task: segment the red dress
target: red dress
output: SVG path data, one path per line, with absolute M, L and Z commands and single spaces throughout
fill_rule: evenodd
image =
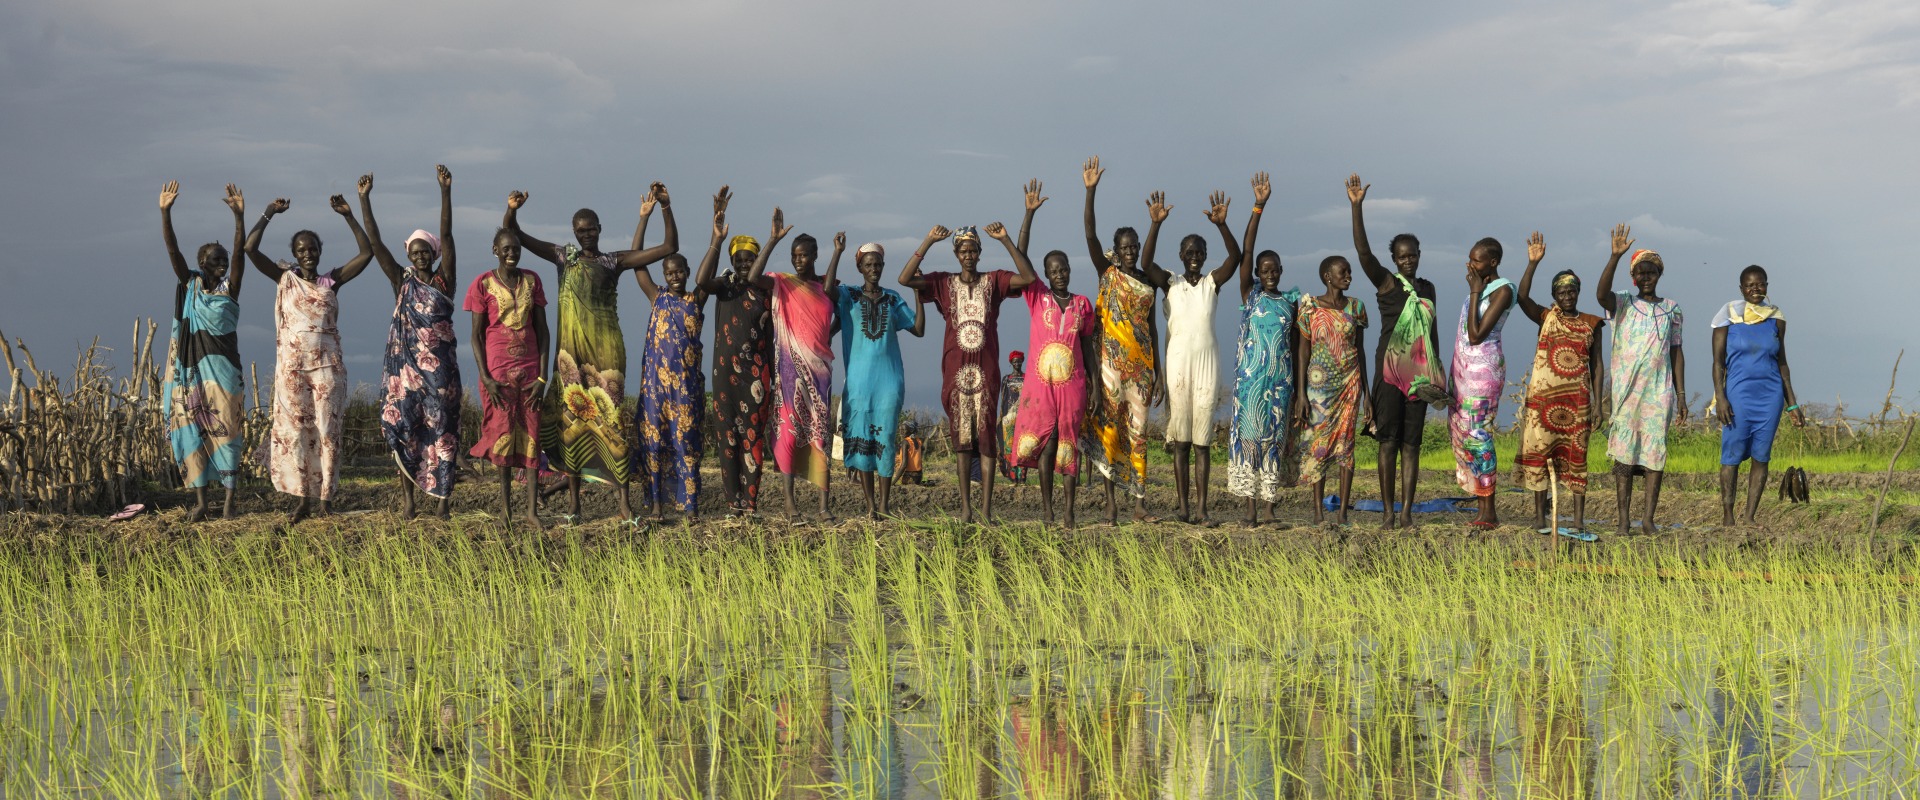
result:
M 997 329 L 1000 304 L 1007 298 L 1014 273 L 1002 270 L 980 273 L 976 282 L 970 285 L 960 280 L 959 273 L 932 273 L 924 275 L 934 303 L 947 322 L 943 359 L 942 405 L 948 415 L 951 441 L 955 452 L 997 454 L 998 422 L 996 411 L 1000 379 L 998 371 L 1000 352 Z

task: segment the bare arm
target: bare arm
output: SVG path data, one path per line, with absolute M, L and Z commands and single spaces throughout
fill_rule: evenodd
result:
M 1041 195 L 1042 185 L 1039 180 L 1033 179 L 1023 188 L 1025 211 L 1018 238 L 1017 246 L 1020 252 L 1025 253 L 1029 252 L 1030 233 L 1035 214 L 1038 209 L 1048 198 Z
M 1690 412 L 1687 393 L 1685 389 L 1685 358 L 1683 349 L 1678 346 L 1670 348 L 1670 361 L 1672 368 L 1672 381 L 1675 388 L 1677 401 L 1677 413 L 1680 421 L 1685 422 L 1690 418 Z
M 1008 282 L 1010 291 L 1021 291 L 1036 281 L 1036 276 L 1029 258 L 1008 236 L 1003 224 L 999 222 L 993 222 L 987 226 L 986 231 L 989 236 L 1001 242 L 1008 250 L 1016 265 L 1019 273 Z
M 1291 418 L 1294 422 L 1292 427 L 1303 430 L 1310 425 L 1305 399 L 1308 376 L 1307 366 L 1310 344 L 1307 340 L 1305 332 L 1309 325 L 1307 315 L 1319 312 L 1317 301 L 1311 297 L 1306 297 L 1301 300 L 1296 313 L 1292 334 L 1294 392 L 1290 404 Z
M 927 319 L 925 311 L 926 301 L 924 295 L 916 290 L 915 295 L 916 312 L 915 323 L 909 332 L 916 337 L 924 337 Z
M 1226 254 L 1220 266 L 1213 270 L 1211 276 L 1216 287 L 1222 286 L 1232 277 L 1242 260 L 1242 251 L 1226 222 L 1230 200 L 1223 192 L 1215 191 L 1213 195 L 1210 209 L 1206 214 L 1207 218 L 1214 223 L 1217 231 L 1223 240 Z
M 1086 189 L 1083 218 L 1086 240 L 1091 261 L 1095 268 L 1097 275 L 1103 274 L 1105 270 L 1111 266 L 1111 262 L 1107 259 L 1099 235 L 1095 215 L 1095 199 L 1098 183 L 1105 171 L 1100 167 L 1098 156 L 1094 156 L 1087 161 L 1083 167 L 1083 182 Z
M 1544 257 L 1544 243 L 1540 233 L 1535 231 L 1528 240 L 1528 262 L 1518 286 L 1518 303 L 1528 318 L 1537 324 L 1542 324 L 1547 309 L 1531 298 L 1531 286 L 1537 268 Z
M 531 309 L 532 321 L 535 330 L 537 346 L 540 354 L 539 359 L 539 376 L 542 380 L 542 393 L 547 379 L 550 374 L 551 360 L 551 339 L 546 315 L 543 307 L 536 306 Z
M 1486 311 L 1482 312 L 1480 298 L 1485 285 L 1470 281 L 1469 290 L 1473 299 L 1467 303 L 1467 331 L 1469 344 L 1480 345 L 1492 332 L 1494 327 L 1508 308 L 1513 304 L 1515 294 L 1511 286 L 1504 286 L 1496 290 L 1488 299 Z
M 1611 235 L 1610 257 L 1604 268 L 1596 285 L 1597 301 L 1611 315 L 1618 313 L 1616 298 L 1612 290 L 1615 272 L 1620 259 L 1631 247 L 1635 240 L 1631 238 L 1630 227 L 1624 224 L 1614 226 Z
M 924 299 L 917 294 L 928 288 L 929 284 L 920 271 L 921 264 L 927 252 L 933 244 L 945 240 L 952 235 L 950 230 L 943 226 L 936 225 L 929 232 L 923 241 L 904 265 L 898 281 L 901 285 L 916 290 L 916 301 L 924 305 Z
M 776 207 L 773 213 L 770 236 L 764 247 L 757 254 L 749 274 L 749 281 L 758 283 L 764 276 L 767 264 L 780 241 L 791 232 L 793 226 L 784 224 L 784 215 L 780 208 Z
M 725 244 L 729 230 L 723 214 L 717 214 L 713 222 L 709 247 L 703 257 L 694 281 L 697 303 L 704 304 L 705 299 L 713 294 L 720 288 L 716 280 L 717 265 L 719 258 L 719 248 Z
M 563 256 L 559 248 L 552 243 L 541 240 L 525 233 L 520 227 L 517 220 L 517 211 L 530 198 L 526 192 L 514 190 L 509 192 L 507 209 L 503 217 L 502 226 L 513 232 L 524 249 L 545 260 L 558 266 L 563 263 Z
M 649 224 L 650 217 L 656 205 L 656 201 L 651 185 L 648 190 L 642 197 L 638 220 L 630 247 L 631 250 L 643 250 L 645 234 Z
M 1163 192 L 1155 191 L 1147 200 L 1150 222 L 1149 232 L 1144 242 L 1140 256 L 1140 267 L 1150 285 L 1163 289 L 1168 287 L 1168 274 L 1154 263 L 1157 244 L 1157 237 L 1162 224 L 1170 213 L 1172 207 L 1165 203 Z
M 245 243 L 245 252 L 250 262 L 273 283 L 277 284 L 284 272 L 274 261 L 261 253 L 259 249 L 264 232 L 273 217 L 289 208 L 291 202 L 285 198 L 276 198 L 268 206 L 250 232 Z
M 1804 427 L 1806 423 L 1804 411 L 1799 406 L 1792 381 L 1786 353 L 1786 320 L 1776 320 L 1779 345 L 1777 361 L 1783 384 L 1784 400 L 1792 421 L 1796 427 Z
M 404 276 L 404 272 L 382 240 L 371 205 L 370 196 L 374 177 L 369 173 L 360 177 L 357 182 L 358 195 L 365 223 L 367 235 L 372 247 L 373 255 L 397 296 L 401 289 Z
M 336 271 L 338 276 L 336 287 L 343 286 L 360 274 L 372 259 L 371 245 L 366 233 L 352 214 L 351 208 L 342 196 L 336 195 L 330 198 L 330 207 L 344 218 L 354 236 L 359 251 Z
M 486 313 L 477 311 L 472 313 L 471 348 L 475 361 L 479 369 L 479 383 L 482 389 L 482 407 L 493 406 L 499 401 L 499 387 L 490 370 L 486 336 Z
M 441 201 L 440 228 L 440 261 L 439 276 L 450 294 L 457 286 L 457 278 L 454 239 L 452 229 L 451 174 L 444 165 L 436 165 L 436 177 L 440 187 Z
M 237 302 L 240 296 L 240 289 L 245 270 L 241 262 L 246 232 L 244 221 L 245 205 L 243 193 L 236 185 L 229 183 L 226 187 L 224 202 L 234 213 L 234 232 L 231 262 L 227 274 L 228 296 Z
M 170 261 L 179 283 L 187 283 L 191 278 L 192 272 L 179 247 L 170 214 L 171 208 L 178 195 L 178 181 L 169 181 L 161 190 L 158 201 L 162 219 L 164 239 Z
M 1385 291 L 1394 281 L 1392 273 L 1384 267 L 1371 249 L 1363 218 L 1363 202 L 1371 184 L 1362 184 L 1357 174 L 1352 174 L 1347 181 L 1346 190 L 1350 201 L 1353 237 L 1358 259 L 1363 270 L 1378 291 Z
M 836 233 L 833 239 L 834 250 L 825 277 L 823 289 L 831 301 L 839 285 L 838 270 L 846 245 L 846 235 L 844 230 Z M 838 321 L 836 316 L 836 326 Z
M 1253 273 L 1257 252 L 1256 248 L 1257 234 L 1264 207 L 1270 198 L 1271 193 L 1269 176 L 1264 172 L 1257 172 L 1252 181 L 1255 199 L 1253 211 L 1250 215 L 1245 230 L 1241 261 L 1239 267 L 1239 286 L 1241 299 L 1244 304 L 1256 284 Z
M 662 243 L 654 247 L 640 250 L 629 250 L 613 254 L 616 268 L 620 270 L 641 268 L 658 261 L 678 251 L 679 247 L 677 226 L 671 206 L 670 196 L 665 186 L 657 182 L 652 185 L 650 191 L 664 218 L 665 226 L 665 235 Z
M 1597 427 L 1604 421 L 1601 412 L 1602 405 L 1600 392 L 1604 374 L 1604 366 L 1601 356 L 1601 333 L 1606 322 L 1596 323 L 1593 343 L 1589 349 L 1588 366 L 1589 371 L 1587 380 L 1589 395 L 1589 423 L 1591 427 Z
M 1730 403 L 1726 391 L 1726 342 L 1728 330 L 1724 327 L 1713 328 L 1712 343 L 1713 357 L 1712 376 L 1715 393 L 1716 417 L 1722 427 L 1731 425 L 1734 420 Z M 1684 393 L 1680 397 L 1684 403 Z

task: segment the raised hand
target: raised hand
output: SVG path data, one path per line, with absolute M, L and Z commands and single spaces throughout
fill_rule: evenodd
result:
M 996 240 L 1004 242 L 1009 238 L 1003 223 L 996 221 L 988 224 L 983 231 L 990 237 Z
M 1362 184 L 1359 176 L 1355 172 L 1346 180 L 1346 189 L 1350 202 L 1354 204 L 1363 203 L 1371 184 Z
M 1030 212 L 1035 211 L 1049 198 L 1041 196 L 1042 184 L 1037 178 L 1029 181 L 1024 188 L 1025 209 Z
M 1225 224 L 1227 217 L 1230 200 L 1223 191 L 1216 190 L 1209 197 L 1210 208 L 1204 213 L 1207 219 L 1217 224 Z
M 267 207 L 265 213 L 271 216 L 286 212 L 290 207 L 290 200 L 286 198 L 276 198 Z
M 443 189 L 450 189 L 451 185 L 451 176 L 450 172 L 445 165 L 436 164 L 436 177 L 439 184 Z
M 359 177 L 356 183 L 358 193 L 361 197 L 365 197 L 369 195 L 373 186 L 373 177 L 372 173 L 368 173 Z
M 656 181 L 650 185 L 649 192 L 658 206 L 662 208 L 670 208 L 671 202 L 669 192 L 663 182 Z
M 169 210 L 177 198 L 179 189 L 177 181 L 170 181 L 165 184 L 160 192 L 158 202 L 159 208 L 163 210 Z
M 1544 259 L 1545 249 L 1543 236 L 1537 231 L 1532 233 L 1527 241 L 1529 261 L 1536 264 Z
M 649 186 L 648 190 L 644 193 L 641 201 L 639 214 L 643 217 L 650 216 L 654 209 L 657 203 L 652 186 Z
M 1156 223 L 1163 222 L 1169 216 L 1172 206 L 1166 204 L 1163 191 L 1152 192 L 1146 202 L 1148 206 L 1150 221 Z
M 723 216 L 732 198 L 729 185 L 723 185 L 713 198 L 713 207 L 716 218 Z
M 1262 171 L 1255 174 L 1252 181 L 1255 203 L 1256 207 L 1263 207 L 1271 197 L 1271 187 L 1268 173 Z
M 235 184 L 230 183 L 225 185 L 225 196 L 222 200 L 237 216 L 243 214 L 245 209 L 245 204 L 242 192 Z
M 846 246 L 846 235 L 844 231 L 836 233 L 833 239 L 834 248 L 836 252 L 841 252 L 845 250 Z
M 1083 166 L 1083 182 L 1086 188 L 1093 189 L 1097 186 L 1104 172 L 1100 165 L 1099 157 L 1096 155 L 1087 160 Z
M 716 213 L 713 219 L 712 229 L 716 241 L 725 241 L 728 227 L 724 213 Z
M 794 227 L 790 225 L 784 225 L 784 217 L 783 212 L 778 206 L 773 210 L 771 240 L 776 240 L 784 238 Z
M 947 239 L 952 236 L 952 232 L 944 226 L 936 225 L 928 233 L 926 239 L 929 243 L 936 243 Z
M 334 212 L 344 216 L 351 216 L 351 208 L 348 204 L 343 195 L 335 194 L 329 198 L 329 206 Z
M 509 210 L 516 210 L 522 207 L 529 198 L 529 196 L 526 192 L 518 190 L 513 190 L 509 193 L 507 202 Z
M 1611 234 L 1611 255 L 1616 258 L 1628 252 L 1636 240 L 1631 238 L 1631 229 L 1624 222 L 1613 227 Z

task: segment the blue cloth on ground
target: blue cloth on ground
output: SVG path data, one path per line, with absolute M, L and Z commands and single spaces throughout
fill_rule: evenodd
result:
M 1477 512 L 1477 499 L 1469 497 L 1457 498 L 1436 498 L 1414 503 L 1411 510 L 1416 513 Z M 1353 511 L 1372 512 L 1382 512 L 1386 509 L 1382 501 L 1375 499 L 1363 499 L 1350 502 L 1349 509 Z M 1323 507 L 1329 511 L 1339 511 L 1342 499 L 1337 494 L 1329 494 L 1323 501 Z M 1401 504 L 1395 503 L 1395 512 L 1400 510 Z

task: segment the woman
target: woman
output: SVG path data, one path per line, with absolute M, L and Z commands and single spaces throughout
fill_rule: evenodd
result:
M 1001 477 L 1018 486 L 1025 486 L 1028 468 L 1018 465 L 1014 456 L 1013 447 L 1018 411 L 1024 391 L 1026 378 L 1025 368 L 1026 352 L 1015 350 L 1008 353 L 1009 371 L 1002 377 L 998 406 L 998 421 L 1000 428 L 998 460 L 1000 464 Z
M 518 267 L 522 251 L 518 237 L 503 227 L 496 232 L 491 248 L 498 265 L 474 279 L 467 289 L 463 309 L 472 313 L 471 347 L 480 372 L 482 418 L 480 436 L 468 455 L 488 460 L 499 469 L 502 520 L 512 520 L 511 487 L 513 469 L 522 469 L 527 488 L 525 522 L 537 531 L 542 526 L 537 517 L 541 456 L 538 439 L 542 394 L 547 384 L 550 338 L 545 309 L 547 302 L 538 274 Z
M 1112 251 L 1104 251 L 1098 237 L 1093 207 L 1098 184 L 1104 172 L 1095 156 L 1082 167 L 1085 189 L 1084 224 L 1089 254 L 1100 280 L 1095 305 L 1102 332 L 1097 382 L 1101 392 L 1091 399 L 1087 427 L 1088 442 L 1081 448 L 1106 481 L 1107 524 L 1117 524 L 1116 484 L 1135 497 L 1134 522 L 1147 523 L 1160 521 L 1147 513 L 1145 504 L 1146 426 L 1149 409 L 1164 400 L 1165 392 L 1157 366 L 1160 362 L 1156 315 L 1153 308 L 1156 291 L 1166 286 L 1168 274 L 1153 263 L 1150 251 L 1142 259 L 1140 239 L 1131 226 L 1115 230 Z M 1169 209 L 1154 210 L 1155 199 L 1149 199 L 1149 214 L 1161 213 L 1154 230 Z
M 1374 436 L 1380 444 L 1377 465 L 1383 503 L 1383 529 L 1412 525 L 1426 417 L 1431 406 L 1450 406 L 1453 401 L 1445 392 L 1446 377 L 1438 356 L 1437 293 L 1432 282 L 1418 275 L 1422 255 L 1418 238 L 1407 232 L 1396 235 L 1390 242 L 1389 253 L 1396 270 L 1389 271 L 1372 251 L 1365 229 L 1363 203 L 1370 186 L 1353 173 L 1346 182 L 1357 259 L 1376 290 L 1376 303 L 1382 323 L 1375 360 L 1379 374 L 1371 401 Z M 1395 469 L 1400 477 L 1396 502 Z
M 1292 458 L 1288 458 L 1291 420 L 1297 416 L 1294 367 L 1299 340 L 1294 331 L 1301 294 L 1297 289 L 1279 290 L 1283 268 L 1279 255 L 1270 249 L 1254 255 L 1260 221 L 1271 192 L 1269 176 L 1262 171 L 1253 177 L 1254 207 L 1247 224 L 1239 272 L 1239 288 L 1242 304 L 1232 426 L 1229 435 L 1229 491 L 1247 498 L 1246 527 L 1260 525 L 1256 501 L 1265 501 L 1269 521 L 1277 521 L 1278 490 L 1294 483 Z
M 1229 200 L 1223 192 L 1213 192 L 1206 218 L 1214 223 L 1226 245 L 1227 256 L 1210 274 L 1203 271 L 1207 255 L 1206 239 L 1197 233 L 1183 237 L 1179 255 L 1185 268 L 1181 277 L 1169 279 L 1165 298 L 1168 330 L 1166 383 L 1169 409 L 1165 436 L 1174 457 L 1176 491 L 1179 505 L 1177 520 L 1213 527 L 1208 517 L 1208 486 L 1210 482 L 1210 445 L 1217 399 L 1218 353 L 1212 325 L 1219 289 L 1235 272 L 1242 258 L 1239 247 L 1226 224 Z M 1196 450 L 1199 462 L 1198 515 L 1190 512 L 1189 489 L 1193 487 L 1191 458 Z
M 559 282 L 558 321 L 558 353 L 555 359 L 556 386 L 547 394 L 540 441 L 549 465 L 568 475 L 570 523 L 579 519 L 581 480 L 617 485 L 621 516 L 630 524 L 638 524 L 630 504 L 629 485 L 631 461 L 627 420 L 621 414 L 626 374 L 626 350 L 618 316 L 617 291 L 619 272 L 643 268 L 679 250 L 667 187 L 657 182 L 648 190 L 668 220 L 666 241 L 654 248 L 606 253 L 598 249 L 602 227 L 597 213 L 586 208 L 575 211 L 570 226 L 577 242 L 561 246 L 529 236 L 518 226 L 517 213 L 529 196 L 518 190 L 510 192 L 502 226 L 514 233 L 524 248 L 556 266 Z
M 1550 309 L 1531 300 L 1531 287 L 1537 265 L 1544 257 L 1544 240 L 1537 231 L 1529 239 L 1529 262 L 1519 285 L 1518 301 L 1526 316 L 1541 326 L 1521 420 L 1521 451 L 1515 462 L 1520 481 L 1535 494 L 1535 530 L 1548 535 L 1559 529 L 1557 520 L 1549 521 L 1550 491 L 1555 476 L 1572 492 L 1574 525 L 1567 535 L 1585 539 L 1588 438 L 1599 407 L 1592 401 L 1598 392 L 1601 318 L 1577 311 L 1581 280 L 1571 271 L 1562 271 L 1553 278 L 1551 288 L 1554 306 Z
M 1629 272 L 1636 291 L 1613 293 L 1613 280 L 1618 261 L 1633 245 L 1628 225 L 1620 224 L 1611 231 L 1611 255 L 1599 279 L 1598 300 L 1614 327 L 1608 366 L 1612 389 L 1607 453 L 1614 463 L 1619 536 L 1629 534 L 1633 476 L 1645 474 L 1647 481 L 1647 500 L 1642 530 L 1653 533 L 1667 452 L 1666 440 L 1669 423 L 1676 417 L 1684 424 L 1689 414 L 1685 398 L 1685 362 L 1682 348 L 1683 314 L 1677 302 L 1656 294 L 1664 269 L 1663 259 L 1654 250 L 1636 250 L 1629 261 Z
M 1043 258 L 1047 287 L 1031 286 L 1023 292 L 1030 315 L 1030 350 L 1035 353 L 1034 383 L 1023 391 L 1009 444 L 1012 463 L 1025 468 L 1038 467 L 1044 522 L 1053 525 L 1054 474 L 1067 474 L 1065 529 L 1076 528 L 1077 447 L 1088 400 L 1088 364 L 1093 363 L 1098 335 L 1097 320 L 1091 301 L 1070 291 L 1071 269 L 1066 253 L 1054 249 Z
M 1754 525 L 1760 498 L 1766 486 L 1772 445 L 1783 411 L 1789 414 L 1795 427 L 1804 427 L 1806 418 L 1795 397 L 1785 350 L 1786 322 L 1778 307 L 1767 304 L 1769 280 L 1765 269 L 1753 264 L 1741 272 L 1739 286 L 1742 297 L 1723 306 L 1712 321 L 1716 418 L 1721 427 L 1722 445 L 1720 483 L 1724 526 L 1734 525 L 1734 510 L 1740 464 L 1750 458 L 1752 462 L 1743 522 Z
M 835 313 L 846 376 L 838 428 L 844 443 L 844 464 L 858 474 L 870 520 L 890 516 L 890 494 L 901 451 L 895 437 L 906 385 L 897 335 L 903 332 L 918 337 L 923 335 L 925 323 L 924 304 L 910 305 L 896 292 L 879 284 L 884 270 L 884 248 L 878 243 L 861 244 L 854 261 L 864 283 L 857 289 L 842 284 L 835 287 Z M 916 473 L 920 470 L 917 449 L 906 467 Z M 875 494 L 875 476 L 878 480 L 878 503 Z M 906 442 L 913 445 L 911 429 Z
M 1000 222 L 988 224 L 986 234 L 1002 243 L 1016 263 L 1018 273 L 1001 270 L 980 273 L 981 242 L 979 232 L 969 226 L 952 233 L 954 252 L 961 271 L 922 274 L 919 269 L 929 247 L 947 237 L 947 229 L 935 225 L 906 264 L 899 278 L 900 285 L 929 293 L 947 323 L 942 360 L 942 403 L 949 420 L 949 435 L 956 458 L 956 484 L 961 490 L 961 518 L 966 524 L 974 521 L 969 474 L 978 460 L 997 459 L 998 421 L 994 409 L 998 397 L 999 361 L 998 317 L 1002 303 L 1012 294 L 1023 290 L 1036 279 L 1031 264 Z M 993 489 L 997 464 L 979 465 L 983 488 L 983 519 L 993 524 Z
M 361 176 L 358 185 L 360 203 L 375 257 L 397 294 L 384 361 L 385 394 L 380 424 L 383 436 L 399 467 L 403 492 L 402 518 L 415 518 L 415 488 L 438 500 L 437 517 L 450 518 L 450 498 L 456 476 L 462 393 L 452 316 L 454 308 L 451 292 L 457 278 L 452 230 L 451 175 L 443 164 L 435 166 L 441 195 L 440 236 L 416 229 L 403 244 L 410 266 L 403 271 L 383 242 L 371 207 L 372 174 Z
M 340 288 L 358 276 L 372 259 L 370 243 L 343 196 L 332 195 L 329 207 L 344 218 L 358 245 L 358 253 L 342 266 L 324 274 L 317 271 L 322 249 L 318 235 L 306 229 L 295 233 L 291 241 L 293 262 L 272 260 L 260 253 L 261 237 L 273 217 L 291 207 L 285 197 L 274 200 L 250 232 L 244 248 L 249 259 L 260 272 L 276 284 L 276 357 L 271 434 L 267 446 L 269 473 L 276 490 L 300 498 L 289 516 L 289 525 L 306 519 L 316 498 L 320 516 L 330 513 L 329 501 L 337 488 L 340 446 L 348 389 L 337 324 Z
M 732 237 L 728 254 L 731 268 L 707 288 L 716 299 L 716 335 L 712 382 L 713 403 L 720 440 L 721 476 L 730 516 L 756 514 L 765 446 L 764 435 L 774 387 L 773 322 L 771 306 L 772 283 L 764 275 L 768 254 L 789 231 L 780 208 L 774 210 L 772 234 L 764 252 L 756 238 L 743 234 Z M 720 213 L 731 196 L 721 199 Z
M 818 515 L 821 521 L 831 520 L 830 503 L 829 448 L 834 419 L 830 405 L 832 369 L 831 329 L 835 304 L 831 298 L 838 287 L 837 270 L 846 243 L 844 231 L 834 237 L 835 248 L 824 281 L 816 270 L 818 247 L 815 238 L 805 233 L 797 237 L 790 252 L 793 273 L 771 275 L 777 410 L 774 455 L 776 467 L 784 477 L 784 492 L 789 518 L 797 517 L 794 494 L 795 475 L 802 473 L 820 489 Z
M 224 489 L 222 518 L 233 518 L 233 496 L 244 439 L 242 380 L 237 351 L 238 296 L 244 271 L 232 268 L 228 250 L 216 241 L 200 246 L 196 255 L 198 271 L 189 269 L 177 243 L 170 212 L 178 194 L 178 181 L 170 181 L 162 188 L 159 199 L 165 245 L 178 282 L 165 378 L 162 388 L 162 411 L 172 452 L 182 471 L 182 485 L 195 493 L 195 505 L 186 516 L 187 523 L 203 520 L 208 512 L 207 486 L 217 481 Z M 238 187 L 227 184 L 225 202 L 234 213 L 234 254 L 241 251 L 244 234 L 244 199 Z
M 1493 425 L 1505 385 L 1505 363 L 1501 329 L 1513 305 L 1515 292 L 1511 282 L 1497 276 L 1503 253 L 1500 243 L 1490 237 L 1479 240 L 1469 252 L 1467 267 L 1468 292 L 1460 317 L 1449 380 L 1449 393 L 1456 402 L 1448 418 L 1459 486 L 1477 499 L 1479 514 L 1467 524 L 1473 529 L 1490 529 L 1499 526 L 1494 494 L 1498 474 Z
M 641 393 L 636 414 L 638 445 L 635 457 L 646 512 L 653 521 L 663 519 L 665 504 L 673 502 L 688 522 L 697 521 L 706 397 L 702 368 L 704 307 L 717 265 L 719 249 L 728 232 L 722 209 L 730 192 L 724 185 L 716 196 L 710 244 L 689 292 L 689 271 L 686 259 L 677 252 L 661 260 L 665 288 L 656 283 L 647 269 L 635 270 L 636 281 L 652 305 L 641 372 Z M 645 222 L 653 204 L 643 201 L 642 221 L 635 235 L 633 249 L 644 248 Z
M 1330 256 L 1323 260 L 1318 271 L 1327 293 L 1300 301 L 1295 335 L 1299 337 L 1297 369 L 1294 380 L 1306 402 L 1295 404 L 1299 432 L 1300 480 L 1314 483 L 1313 522 L 1323 522 L 1327 470 L 1331 467 L 1339 469 L 1339 524 L 1346 525 L 1351 501 L 1355 433 L 1363 416 L 1368 384 L 1363 338 L 1368 319 L 1364 303 L 1345 294 L 1352 281 L 1352 267 L 1344 257 Z

